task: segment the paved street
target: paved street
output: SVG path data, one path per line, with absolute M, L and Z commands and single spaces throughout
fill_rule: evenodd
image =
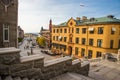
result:
M 45 59 L 45 61 L 48 60 L 54 59 L 60 57 L 60 55 L 56 56 L 51 56 L 41 52 L 41 50 L 49 50 L 47 49 L 42 49 L 36 46 L 35 47 L 34 49 L 33 47 L 33 54 L 40 54 L 40 55 L 45 57 L 44 61 Z M 24 49 L 25 45 L 29 44 L 28 45 L 30 46 L 28 47 L 31 47 L 31 42 L 29 43 L 26 41 L 28 40 L 24 40 L 22 44 L 22 45 L 19 46 L 19 49 L 21 49 L 20 55 L 23 56 L 28 56 L 28 52 L 31 53 L 31 49 L 29 48 L 30 49 Z

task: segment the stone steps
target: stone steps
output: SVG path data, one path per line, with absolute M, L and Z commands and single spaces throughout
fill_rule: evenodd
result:
M 68 73 L 63 74 L 49 80 L 95 80 L 89 77 L 84 76 L 76 73 L 72 73 L 68 72 Z M 35 78 L 30 79 L 26 78 L 14 77 L 14 78 L 10 76 L 6 76 L 5 79 L 2 79 L 0 76 L 0 80 L 41 80 L 39 79 L 33 79 Z
M 63 74 L 52 79 L 49 80 L 95 80 L 89 77 L 84 76 L 76 73 L 67 73 Z
M 2 79 L 0 75 L 0 80 L 40 80 L 41 79 L 37 79 L 31 78 L 33 79 L 26 78 L 14 77 L 14 78 L 10 76 L 7 76 L 3 79 Z

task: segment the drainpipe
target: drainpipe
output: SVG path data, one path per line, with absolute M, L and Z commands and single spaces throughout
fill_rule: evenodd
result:
M 88 24 L 86 24 L 87 28 L 86 29 L 87 34 L 86 43 L 86 54 L 85 54 L 88 60 L 88 26 L 89 28 Z

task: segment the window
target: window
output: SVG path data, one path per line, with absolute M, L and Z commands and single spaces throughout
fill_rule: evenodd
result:
M 96 57 L 97 58 L 102 56 L 102 53 L 98 51 L 97 50 Z
M 56 46 L 56 50 L 57 49 L 60 47 Z
M 118 45 L 118 49 L 120 49 L 120 41 L 119 39 Z
M 98 27 L 98 34 L 103 34 L 103 27 Z
M 62 33 L 62 29 L 60 29 L 60 33 Z
M 67 33 L 67 29 L 64 29 L 64 33 Z
M 94 34 L 94 31 L 91 31 L 88 33 L 93 34 Z
M 56 36 L 56 41 L 58 41 L 58 36 Z
M 85 53 L 85 49 L 83 47 L 81 50 L 81 57 L 84 57 Z
M 69 42 L 72 42 L 72 37 L 70 37 Z
M 78 47 L 75 47 L 75 55 L 78 55 Z
M 114 41 L 112 40 L 110 40 L 110 47 L 112 50 L 113 46 Z
M 88 59 L 91 59 L 92 57 L 92 52 L 93 54 L 92 50 L 88 50 Z
M 55 29 L 53 29 L 53 33 L 55 33 Z
M 55 36 L 53 36 L 53 40 L 55 40 Z
M 89 39 L 89 45 L 93 46 L 93 39 Z
M 94 28 L 93 27 L 89 27 L 88 30 L 90 34 L 93 34 L 94 32 Z
M 79 43 L 79 38 L 76 38 L 76 43 Z
M 102 39 L 98 39 L 97 42 L 97 47 L 102 47 Z
M 5 24 L 3 26 L 3 41 L 5 42 L 9 42 L 9 25 Z
M 64 47 L 64 51 L 66 51 L 66 47 Z
M 82 28 L 82 33 L 85 34 L 86 32 L 86 28 Z
M 76 28 L 76 33 L 79 33 L 79 28 Z
M 86 40 L 85 38 L 82 38 L 82 44 L 86 45 L 85 44 Z
M 68 37 L 64 37 L 64 42 L 66 42 L 67 38 Z
M 59 33 L 59 29 L 57 29 L 57 33 Z
M 62 48 L 64 47 L 60 46 L 60 50 L 62 50 Z
M 60 37 L 58 37 L 60 41 L 62 41 L 62 37 L 60 36 Z M 61 38 L 60 37 L 61 37 Z

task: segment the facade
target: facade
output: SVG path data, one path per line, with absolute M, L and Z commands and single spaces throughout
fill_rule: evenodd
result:
M 43 36 L 44 37 L 46 41 L 46 44 L 49 48 L 50 44 L 50 30 L 46 29 L 44 29 L 40 32 L 41 36 Z
M 87 17 L 83 16 L 81 20 L 79 17 L 75 19 L 71 18 L 68 22 L 61 23 L 60 25 L 56 25 L 52 27 L 52 51 L 54 52 L 61 53 L 61 52 L 68 55 L 73 55 L 77 57 L 88 57 L 89 59 L 94 58 L 103 57 L 101 56 L 107 53 L 115 53 L 117 54 L 120 47 L 120 20 L 115 18 L 111 15 L 110 15 L 106 17 L 97 18 L 93 18 L 87 19 Z
M 0 0 L 0 48 L 3 47 L 17 47 L 17 30 L 18 16 L 18 0 Z
M 49 29 L 43 29 L 43 27 L 41 28 L 40 35 L 44 37 L 46 41 L 48 48 L 52 49 L 51 48 L 51 42 L 52 38 L 51 40 L 52 35 L 51 37 L 52 27 L 52 20 L 50 18 L 49 25 Z
M 24 31 L 19 25 L 18 28 L 18 38 L 24 38 Z

